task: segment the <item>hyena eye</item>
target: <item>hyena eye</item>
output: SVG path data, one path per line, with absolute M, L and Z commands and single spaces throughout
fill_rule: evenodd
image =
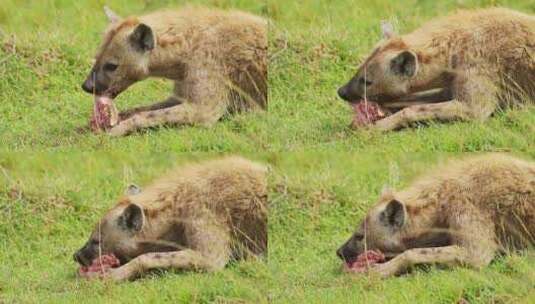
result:
M 359 78 L 359 82 L 361 85 L 365 85 L 368 86 L 372 84 L 372 82 L 370 80 L 366 79 L 363 78 L 365 77 L 361 77 Z
M 111 72 L 115 71 L 118 67 L 118 65 L 116 64 L 110 63 L 106 63 L 104 66 L 104 70 L 110 72 Z
M 354 240 L 358 241 L 362 241 L 364 239 L 364 235 L 360 234 L 355 234 L 354 236 Z

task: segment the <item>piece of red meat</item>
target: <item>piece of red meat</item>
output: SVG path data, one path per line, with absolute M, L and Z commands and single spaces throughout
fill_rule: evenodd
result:
M 92 117 L 90 121 L 90 127 L 93 132 L 97 132 L 99 131 L 108 129 L 112 127 L 117 124 L 118 120 L 118 114 L 116 109 L 111 98 L 104 96 L 95 96 L 94 101 L 93 113 Z
M 352 105 L 354 111 L 353 126 L 365 126 L 385 117 L 385 114 L 377 103 L 369 101 L 362 100 Z
M 103 273 L 107 272 L 111 268 L 119 267 L 120 263 L 119 259 L 113 254 L 106 254 L 99 257 L 95 258 L 90 266 L 81 266 L 78 272 L 81 277 L 85 277 L 87 278 L 91 277 L 91 274 L 98 273 Z
M 375 264 L 385 262 L 385 258 L 384 254 L 379 251 L 372 250 L 368 250 L 359 255 L 355 260 L 349 262 L 345 262 L 343 267 L 345 271 L 350 272 L 354 272 L 361 273 L 367 271 L 369 267 Z

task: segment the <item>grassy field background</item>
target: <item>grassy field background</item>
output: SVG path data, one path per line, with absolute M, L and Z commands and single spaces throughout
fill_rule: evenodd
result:
M 105 3 L 123 15 L 137 14 L 163 7 L 176 7 L 186 1 L 132 1 L 2 0 L 0 11 L 0 302 L 149 302 L 248 303 L 252 302 L 303 303 L 455 303 L 462 299 L 475 303 L 529 303 L 535 301 L 535 256 L 526 254 L 501 258 L 485 271 L 424 269 L 407 276 L 380 281 L 361 276 L 342 275 L 334 251 L 346 239 L 385 184 L 396 187 L 407 185 L 413 177 L 447 158 L 475 152 L 496 151 L 509 152 L 535 160 L 535 111 L 533 107 L 498 114 L 486 122 L 439 124 L 382 135 L 371 132 L 348 130 L 352 112 L 335 95 L 336 89 L 350 77 L 358 64 L 379 38 L 379 20 L 393 20 L 400 32 L 408 32 L 433 17 L 460 8 L 502 5 L 535 14 L 535 2 L 526 0 L 506 1 L 415 1 L 335 1 L 233 0 L 187 1 L 225 8 L 235 7 L 270 17 L 270 113 L 245 114 L 226 119 L 213 128 L 162 128 L 117 139 L 76 131 L 89 121 L 92 99 L 79 88 L 91 65 L 91 59 L 106 23 L 101 8 Z M 145 184 L 171 167 L 188 161 L 206 159 L 222 154 L 241 154 L 273 166 L 270 189 L 270 244 L 268 261 L 235 264 L 216 274 L 168 273 L 125 284 L 83 281 L 76 278 L 72 253 L 84 242 L 94 222 L 112 205 L 128 183 Z M 136 85 L 118 98 L 117 105 L 124 108 L 163 99 L 169 92 L 170 85 L 162 80 L 150 80 Z

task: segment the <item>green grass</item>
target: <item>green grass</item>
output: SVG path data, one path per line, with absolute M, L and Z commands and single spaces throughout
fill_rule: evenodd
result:
M 269 16 L 270 20 L 270 113 L 246 114 L 226 119 L 212 129 L 194 127 L 157 129 L 118 139 L 78 132 L 77 128 L 87 124 L 93 99 L 78 88 L 89 69 L 106 20 L 100 8 L 106 3 L 123 15 L 141 13 L 162 7 L 171 7 L 187 1 L 132 1 L 3 0 L 0 6 L 0 266 L 0 302 L 160 302 L 182 302 L 371 303 L 454 303 L 463 298 L 473 303 L 510 303 L 535 301 L 535 255 L 517 255 L 501 258 L 483 271 L 464 269 L 423 269 L 410 275 L 381 281 L 362 276 L 342 275 L 334 252 L 373 203 L 384 184 L 401 188 L 414 177 L 445 158 L 472 152 L 507 151 L 535 160 L 535 111 L 533 107 L 498 114 L 486 122 L 438 124 L 387 134 L 349 130 L 350 109 L 335 96 L 336 88 L 345 82 L 378 39 L 380 19 L 394 20 L 401 32 L 411 31 L 426 20 L 459 7 L 477 7 L 498 4 L 535 14 L 535 3 L 529 0 L 493 1 L 414 0 L 404 1 L 341 1 L 231 0 L 188 1 L 226 8 L 234 7 Z M 175 165 L 194 160 L 210 158 L 222 154 L 239 154 L 268 163 L 273 167 L 270 189 L 270 243 L 268 262 L 237 263 L 216 274 L 166 273 L 130 283 L 90 282 L 77 279 L 72 254 L 86 239 L 93 224 L 112 205 L 128 183 L 133 182 L 143 185 Z M 118 98 L 118 107 L 124 108 L 163 99 L 170 92 L 168 82 L 151 79 L 136 85 Z

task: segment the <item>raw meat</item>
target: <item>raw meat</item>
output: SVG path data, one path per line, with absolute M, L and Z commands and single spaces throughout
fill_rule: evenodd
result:
M 361 273 L 367 271 L 369 267 L 375 264 L 385 262 L 385 256 L 380 251 L 368 250 L 359 255 L 355 260 L 344 263 L 344 270 L 350 272 L 354 272 Z
M 385 117 L 387 116 L 385 114 L 377 103 L 363 100 L 359 101 L 359 102 L 352 105 L 354 111 L 353 126 L 365 126 Z
M 93 115 L 91 119 L 90 124 L 91 129 L 95 132 L 108 129 L 114 126 L 118 123 L 119 119 L 118 113 L 113 103 L 113 99 L 105 96 L 95 96 L 94 103 Z
M 112 254 L 106 254 L 108 255 L 103 255 L 93 260 L 91 266 L 81 266 L 79 269 L 79 275 L 82 277 L 91 277 L 92 274 L 97 273 L 103 273 L 107 272 L 111 268 L 119 267 L 120 263 L 119 259 Z

